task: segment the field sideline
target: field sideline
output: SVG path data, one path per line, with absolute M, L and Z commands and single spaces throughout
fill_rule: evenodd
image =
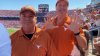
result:
M 8 31 L 10 35 L 17 31 L 19 29 L 13 28 L 7 28 Z

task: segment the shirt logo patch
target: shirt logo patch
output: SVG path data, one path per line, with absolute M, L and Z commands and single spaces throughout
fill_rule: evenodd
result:
M 66 31 L 68 29 L 66 25 L 68 24 L 64 23 L 64 30 Z
M 64 27 L 65 32 L 68 28 Z
M 40 45 L 36 45 L 37 48 L 39 49 L 41 46 Z

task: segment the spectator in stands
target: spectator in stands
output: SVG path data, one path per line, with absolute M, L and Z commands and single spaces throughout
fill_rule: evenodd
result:
M 83 29 L 89 30 L 91 26 L 90 21 L 88 20 L 86 20 L 83 25 Z
M 96 16 L 95 22 L 96 26 L 100 26 L 100 14 L 96 14 L 95 16 Z
M 97 28 L 99 26 L 100 28 L 100 15 L 98 13 L 97 15 L 96 13 L 95 18 L 94 28 Z M 92 31 L 92 35 L 94 36 L 98 36 L 98 29 L 96 29 Z
M 78 9 L 77 12 L 78 19 L 79 17 L 82 21 L 82 23 L 86 21 L 87 19 L 87 18 L 84 14 L 82 10 L 83 9 Z
M 6 28 L 0 23 L 0 56 L 11 56 L 11 42 L 9 34 L 7 30 L 8 29 L 4 29 Z
M 93 24 L 95 20 L 95 16 L 96 14 L 95 10 L 91 10 L 90 13 L 90 18 L 89 16 L 90 22 L 92 24 Z M 91 26 L 92 26 L 93 25 L 91 25 Z
M 97 55 L 100 55 L 100 37 L 96 38 L 94 40 L 94 47 L 95 47 L 97 51 Z
M 85 50 L 88 50 L 89 44 L 89 40 L 91 36 L 89 30 L 91 25 L 89 21 L 90 20 L 86 20 L 83 25 L 82 27 L 87 41 L 87 49 Z
M 96 36 L 100 36 L 99 32 L 100 32 L 99 30 L 98 32 L 98 28 L 97 30 L 98 26 L 100 26 L 99 14 L 91 14 L 94 15 L 94 23 L 92 23 L 90 31 L 90 37 L 91 35 L 90 39 L 92 44 L 92 52 L 94 55 L 95 51 L 94 44 L 93 43 L 93 39 L 96 38 L 98 37 Z M 93 30 L 92 31 L 92 29 L 93 29 Z
M 56 16 L 48 19 L 46 20 L 45 21 L 45 26 L 46 30 L 50 35 L 53 40 L 57 50 L 59 51 L 60 55 L 61 56 L 71 56 L 69 55 L 76 56 L 80 56 L 79 50 L 78 50 L 76 46 L 76 41 L 78 45 L 82 48 L 86 48 L 86 40 L 83 33 L 81 35 L 80 29 L 79 31 L 80 25 L 79 26 L 80 22 L 79 24 L 80 20 L 81 19 L 75 18 L 73 18 L 72 21 L 72 23 L 70 17 L 68 15 L 68 6 L 69 4 L 67 0 L 58 0 L 56 4 Z M 84 55 L 83 53 L 82 55 Z
M 40 29 L 36 27 L 36 20 L 37 16 L 36 18 L 36 13 L 33 7 L 31 6 L 24 6 L 26 7 L 22 7 L 20 13 L 20 20 L 22 27 L 22 28 L 13 34 L 11 35 L 12 49 L 12 56 L 59 56 L 57 55 L 56 54 L 56 50 L 54 45 L 50 37 L 45 31 L 41 31 Z

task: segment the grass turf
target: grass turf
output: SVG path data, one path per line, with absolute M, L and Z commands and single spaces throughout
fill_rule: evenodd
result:
M 10 35 L 17 31 L 17 29 L 13 28 L 9 28 L 7 29 Z

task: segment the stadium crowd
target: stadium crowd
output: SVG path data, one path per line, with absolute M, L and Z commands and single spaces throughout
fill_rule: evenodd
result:
M 0 20 L 1 23 L 4 24 L 5 27 L 8 28 L 19 28 L 20 26 L 20 22 L 17 20 Z

